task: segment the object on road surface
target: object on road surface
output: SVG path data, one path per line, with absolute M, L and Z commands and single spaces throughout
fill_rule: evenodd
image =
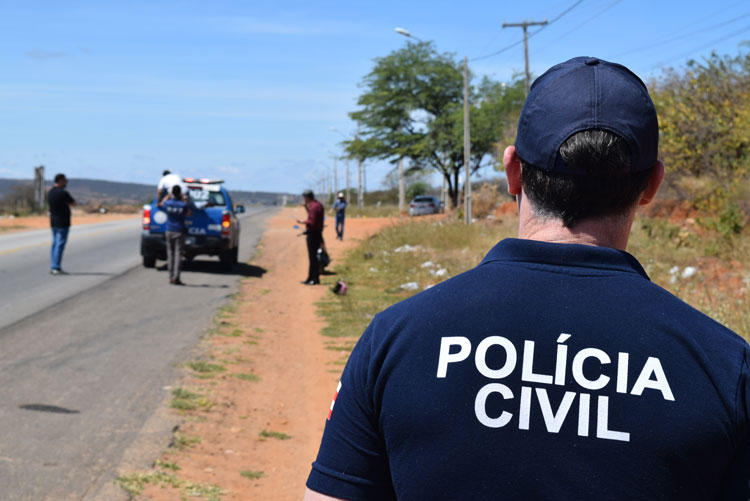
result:
M 346 295 L 347 289 L 347 285 L 342 281 L 337 281 L 335 285 L 331 289 L 335 294 L 340 295 Z
M 183 257 L 189 260 L 198 255 L 218 255 L 224 269 L 231 269 L 238 260 L 238 253 L 240 226 L 229 192 L 222 186 L 223 180 L 184 178 L 190 200 L 191 215 L 186 218 L 187 233 L 183 250 Z M 157 259 L 166 259 L 165 229 L 167 216 L 155 199 L 152 203 L 143 207 L 141 242 L 141 252 L 144 267 L 151 268 L 155 266 Z
M 409 208 L 409 215 L 412 216 L 435 214 L 439 214 L 441 205 L 437 197 L 424 195 L 421 195 L 414 198 L 411 202 Z

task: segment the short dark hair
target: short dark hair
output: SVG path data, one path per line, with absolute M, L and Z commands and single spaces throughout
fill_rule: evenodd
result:
M 63 180 L 66 180 L 66 176 L 63 174 L 61 173 L 57 173 L 54 178 L 54 182 L 57 183 Z
M 303 197 L 309 198 L 313 200 L 315 199 L 315 196 L 313 191 L 308 189 L 303 192 Z
M 168 170 L 164 170 L 162 174 L 162 176 L 165 176 L 170 174 L 171 172 Z
M 535 215 L 560 219 L 566 227 L 571 228 L 583 219 L 623 214 L 636 203 L 646 188 L 653 168 L 635 173 L 631 172 L 631 157 L 629 145 L 619 136 L 608 131 L 595 129 L 578 132 L 567 139 L 559 148 L 559 154 L 566 163 L 574 168 L 577 174 L 550 172 L 527 163 L 522 159 L 522 183 L 524 191 L 531 201 Z
M 180 186 L 178 185 L 174 185 L 172 188 L 172 195 L 177 198 L 181 197 L 182 191 Z

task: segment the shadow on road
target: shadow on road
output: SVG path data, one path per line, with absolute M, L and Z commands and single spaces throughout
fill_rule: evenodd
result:
M 63 414 L 79 414 L 80 411 L 57 406 L 53 405 L 41 404 L 26 404 L 22 405 L 18 405 L 20 409 L 27 410 L 43 412 L 47 412 Z
M 219 261 L 193 260 L 194 261 L 183 262 L 182 271 L 186 272 L 219 274 L 224 275 L 235 275 L 245 277 L 261 278 L 265 273 L 267 269 L 247 263 L 238 263 L 228 270 L 223 268 L 223 266 Z

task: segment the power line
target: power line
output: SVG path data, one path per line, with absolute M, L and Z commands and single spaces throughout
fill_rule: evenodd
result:
M 745 18 L 750 17 L 750 13 L 746 13 L 739 16 L 699 30 L 695 30 L 685 34 L 673 37 L 648 45 L 626 51 L 615 55 L 614 58 L 619 58 L 626 55 L 651 49 L 682 39 L 695 36 L 694 35 L 719 28 L 735 22 Z
M 550 25 L 554 23 L 572 10 L 585 0 L 578 0 L 569 7 L 546 24 L 528 35 L 525 39 L 531 38 Z M 484 59 L 498 55 L 524 42 L 524 38 L 514 43 L 489 54 L 488 54 L 470 59 L 472 62 Z
M 685 57 L 708 48 L 714 45 L 732 38 L 745 32 L 750 30 L 750 25 L 747 25 L 742 28 L 726 35 L 713 40 L 701 46 L 688 51 L 652 66 L 652 69 L 664 66 L 671 61 Z
M 547 45 L 542 48 L 546 48 L 550 46 L 561 39 L 576 31 L 586 24 L 600 16 L 621 2 L 623 0 L 615 0 L 607 6 L 606 6 L 601 10 L 597 13 L 585 20 L 578 25 L 572 29 L 566 32 L 560 36 L 554 39 Z

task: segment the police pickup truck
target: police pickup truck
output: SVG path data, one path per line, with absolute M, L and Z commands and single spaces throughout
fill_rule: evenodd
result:
M 238 260 L 240 225 L 235 213 L 244 212 L 244 207 L 240 205 L 234 208 L 229 194 L 222 184 L 223 180 L 185 178 L 184 182 L 189 196 L 191 215 L 186 218 L 186 235 L 183 256 L 188 261 L 198 255 L 218 255 L 223 268 L 230 269 Z M 143 206 L 141 242 L 141 252 L 144 267 L 151 268 L 155 266 L 157 259 L 166 260 L 165 228 L 168 214 L 158 206 L 155 198 L 152 204 Z

